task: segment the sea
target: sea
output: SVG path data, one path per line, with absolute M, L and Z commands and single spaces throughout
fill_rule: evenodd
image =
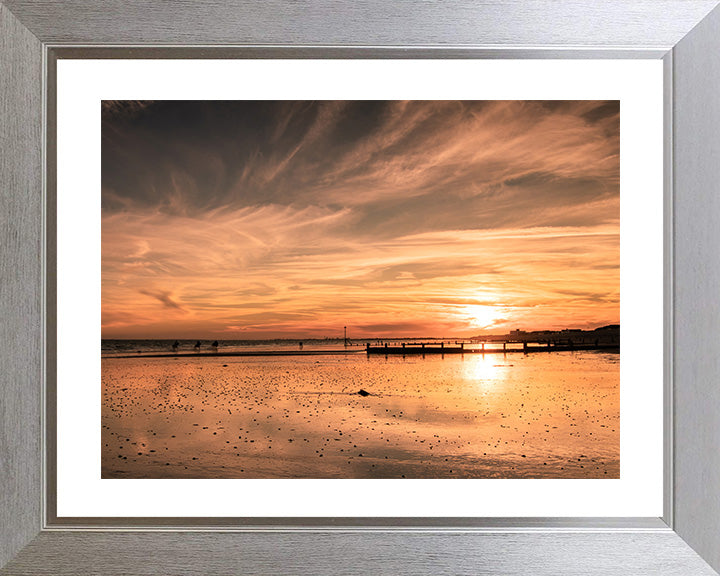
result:
M 103 339 L 101 345 L 102 357 L 113 357 L 133 355 L 142 356 L 170 353 L 182 355 L 202 353 L 211 354 L 227 354 L 261 352 L 293 353 L 297 351 L 314 352 L 330 352 L 335 353 L 346 352 L 350 354 L 364 350 L 367 345 L 376 346 L 386 344 L 398 347 L 402 342 L 410 345 L 426 343 L 435 346 L 442 344 L 456 346 L 462 343 L 468 351 L 480 351 L 483 347 L 487 350 L 499 350 L 503 348 L 502 343 L 496 342 L 488 342 L 484 344 L 478 341 L 442 338 L 394 338 L 384 339 L 378 338 L 357 340 L 327 339 L 280 339 L 258 340 L 201 340 L 187 339 L 179 340 L 167 339 L 123 340 Z M 522 350 L 522 343 L 511 343 L 506 346 L 508 350 Z M 178 345 L 176 350 L 172 347 L 176 341 Z M 214 342 L 218 343 L 217 347 L 212 346 Z

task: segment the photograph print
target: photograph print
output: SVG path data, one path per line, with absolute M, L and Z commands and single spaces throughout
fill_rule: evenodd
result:
M 102 101 L 102 207 L 101 478 L 376 479 L 528 478 L 613 479 L 620 478 L 620 101 L 115 101 Z

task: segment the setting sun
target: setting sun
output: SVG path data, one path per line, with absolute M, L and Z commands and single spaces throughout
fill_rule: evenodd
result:
M 485 305 L 469 305 L 465 307 L 465 312 L 470 322 L 473 327 L 482 329 L 489 328 L 497 324 L 499 320 L 503 320 L 504 316 L 501 310 L 495 306 Z

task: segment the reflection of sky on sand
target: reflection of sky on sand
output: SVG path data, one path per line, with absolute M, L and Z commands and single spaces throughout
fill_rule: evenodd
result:
M 103 359 L 102 477 L 354 478 L 551 477 L 619 477 L 619 374 L 617 356 L 592 353 L 557 353 L 551 354 L 389 358 L 364 356 Z M 358 396 L 360 388 L 372 393 L 369 397 Z

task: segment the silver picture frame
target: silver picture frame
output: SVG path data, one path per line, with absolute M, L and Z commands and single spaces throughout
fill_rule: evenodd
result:
M 422 574 L 454 573 L 497 574 L 713 575 L 720 569 L 720 343 L 720 225 L 720 15 L 719 0 L 633 0 L 598 3 L 591 0 L 460 0 L 456 2 L 309 1 L 299 3 L 207 0 L 200 2 L 149 0 L 0 0 L 0 445 L 0 574 Z M 54 347 L 54 76 L 58 58 L 638 58 L 663 60 L 665 75 L 665 317 L 665 438 L 664 514 L 659 518 L 411 518 L 109 519 L 58 518 L 55 512 L 54 473 L 55 410 L 53 389 Z

